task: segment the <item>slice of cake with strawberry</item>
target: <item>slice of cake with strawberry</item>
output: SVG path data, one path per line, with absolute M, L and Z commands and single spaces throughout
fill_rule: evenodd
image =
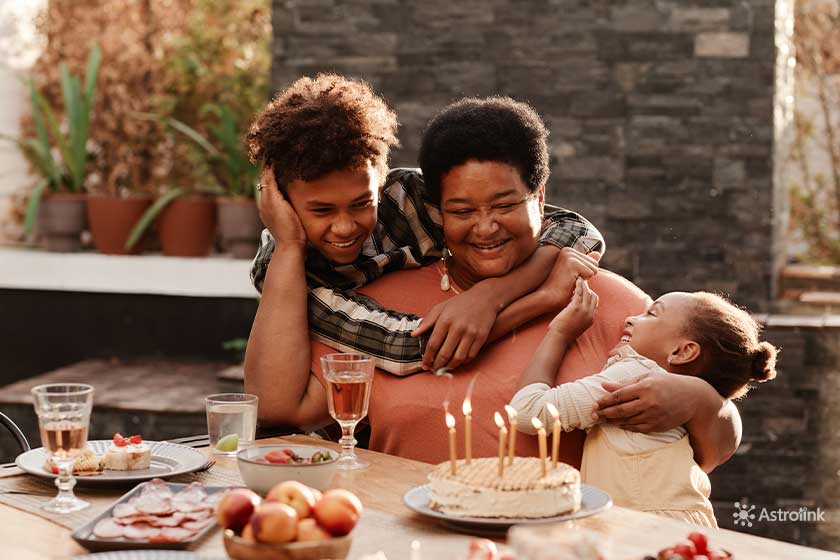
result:
M 128 438 L 124 437 L 120 433 L 116 433 L 113 438 L 113 442 L 101 459 L 101 465 L 103 469 L 122 471 L 140 470 L 149 469 L 151 461 L 151 451 L 149 446 L 144 443 L 140 435 L 134 435 Z

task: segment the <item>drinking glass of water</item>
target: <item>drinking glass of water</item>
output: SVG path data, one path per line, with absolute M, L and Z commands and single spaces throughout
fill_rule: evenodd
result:
M 82 454 L 87 442 L 88 432 L 93 399 L 93 387 L 87 384 L 67 383 L 38 385 L 32 389 L 35 410 L 38 420 L 41 439 L 49 462 L 57 468 L 58 474 L 55 483 L 59 490 L 55 498 L 43 506 L 44 510 L 61 514 L 74 512 L 89 507 L 89 503 L 76 497 L 72 491 L 76 483 L 73 473 L 73 465 Z
M 339 424 L 342 430 L 342 437 L 340 441 L 342 451 L 337 462 L 337 468 L 344 470 L 367 469 L 368 464 L 358 459 L 354 450 L 357 441 L 353 436 L 357 423 L 367 415 L 373 374 L 375 367 L 373 358 L 362 354 L 346 353 L 335 353 L 321 357 L 322 367 L 327 384 L 328 405 L 330 414 Z
M 228 455 L 235 455 L 238 450 L 253 445 L 255 438 L 256 425 L 258 410 L 258 397 L 254 395 L 241 393 L 225 393 L 206 396 L 206 410 L 208 429 L 209 443 L 214 453 Z

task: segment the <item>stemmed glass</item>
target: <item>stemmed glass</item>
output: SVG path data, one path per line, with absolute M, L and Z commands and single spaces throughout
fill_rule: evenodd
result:
M 60 383 L 35 386 L 32 391 L 43 446 L 49 459 L 55 464 L 59 471 L 55 483 L 59 490 L 55 498 L 43 506 L 45 510 L 55 513 L 70 513 L 89 507 L 89 503 L 76 497 L 72 491 L 76 483 L 73 474 L 73 465 L 81 455 L 86 445 L 93 399 L 93 387 L 87 384 L 71 383 Z
M 340 442 L 342 450 L 336 466 L 342 470 L 352 470 L 368 468 L 368 464 L 358 459 L 354 450 L 357 441 L 353 436 L 357 423 L 367 415 L 373 374 L 375 367 L 373 358 L 362 354 L 346 353 L 335 353 L 321 357 L 321 364 L 328 387 L 327 393 L 330 414 L 339 424 L 342 430 Z

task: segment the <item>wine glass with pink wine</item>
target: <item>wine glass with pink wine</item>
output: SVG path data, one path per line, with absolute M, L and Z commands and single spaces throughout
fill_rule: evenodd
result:
M 367 355 L 350 353 L 335 353 L 321 357 L 322 367 L 327 384 L 328 405 L 330 414 L 340 425 L 342 432 L 341 444 L 342 450 L 336 467 L 343 470 L 366 469 L 369 465 L 359 459 L 355 453 L 356 440 L 353 435 L 357 424 L 367 415 L 373 374 L 375 367 L 373 358 Z
M 83 452 L 87 441 L 94 389 L 91 385 L 76 383 L 58 383 L 35 386 L 32 391 L 43 446 L 46 453 L 48 464 L 55 467 L 59 474 L 55 483 L 59 490 L 55 498 L 43 506 L 45 510 L 55 513 L 70 513 L 89 507 L 89 503 L 76 497 L 72 491 L 76 483 L 73 474 L 73 466 Z

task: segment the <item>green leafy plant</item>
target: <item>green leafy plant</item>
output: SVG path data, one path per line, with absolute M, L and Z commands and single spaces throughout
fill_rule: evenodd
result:
M 34 166 L 42 178 L 31 193 L 25 213 L 24 230 L 28 236 L 35 224 L 44 191 L 78 193 L 83 192 L 89 161 L 89 155 L 87 146 L 90 133 L 96 87 L 101 57 L 99 48 L 95 45 L 89 54 L 83 86 L 80 78 L 71 74 L 64 62 L 60 66 L 60 80 L 66 123 L 66 132 L 63 131 L 54 109 L 30 79 L 29 85 L 35 138 L 7 138 L 15 142 L 24 155 Z
M 203 109 L 204 113 L 216 115 L 219 123 L 209 126 L 210 130 L 219 148 L 200 132 L 187 124 L 172 117 L 163 118 L 164 123 L 190 140 L 203 151 L 212 174 L 225 193 L 235 197 L 255 198 L 259 168 L 249 160 L 240 136 L 237 131 L 234 116 L 230 109 L 225 106 L 207 104 Z M 185 189 L 173 188 L 162 195 L 139 219 L 126 241 L 126 249 L 133 247 L 162 210 L 175 199 L 188 194 Z M 221 192 L 211 187 L 205 187 L 201 190 L 217 194 Z M 155 115 L 139 114 L 140 118 L 152 119 L 159 118 Z

